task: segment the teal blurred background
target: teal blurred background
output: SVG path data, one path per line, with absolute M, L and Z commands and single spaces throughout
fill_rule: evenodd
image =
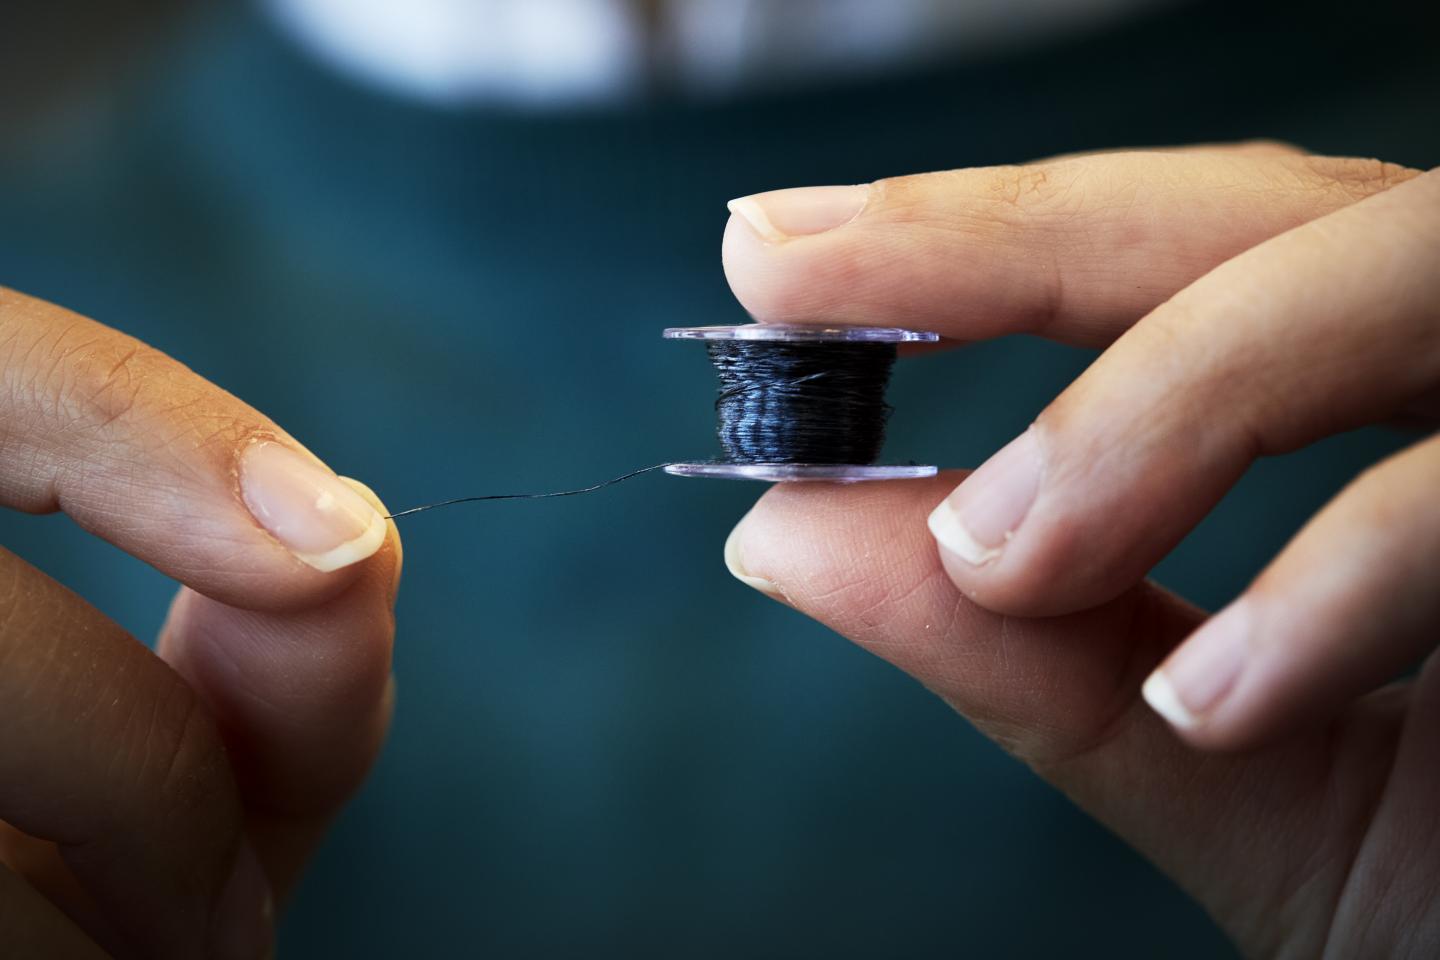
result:
M 1267 136 L 1424 167 L 1440 163 L 1440 57 L 1422 23 L 1428 5 L 1181 4 L 1042 46 L 819 89 L 700 102 L 655 97 L 637 106 L 529 114 L 501 108 L 429 109 L 355 85 L 313 62 L 250 8 L 220 4 L 191 12 L 108 84 L 102 105 L 74 105 L 0 147 L 0 282 L 84 312 L 160 347 L 277 419 L 338 470 L 369 482 L 394 509 L 457 495 L 580 486 L 652 462 L 712 454 L 711 376 L 702 351 L 658 339 L 662 326 L 740 322 L 717 256 L 727 198 L 761 190 L 1024 159 L 1070 150 Z M 282 927 L 281 956 L 1066 956 L 1221 957 L 1232 950 L 1206 917 L 1156 871 L 900 673 L 730 579 L 719 558 L 724 536 L 762 488 L 651 475 L 588 497 L 460 508 L 405 520 L 406 567 L 396 659 L 400 701 L 392 738 L 368 785 L 342 817 L 303 884 Z M 888 459 L 974 466 L 1015 434 L 1092 356 L 1032 340 L 1014 338 L 902 364 Z M 1258 467 L 1155 576 L 1208 607 L 1230 598 L 1305 518 L 1352 475 L 1405 438 L 1367 430 Z M 143 639 L 154 636 L 174 585 L 59 519 L 0 515 L 0 542 L 80 592 Z

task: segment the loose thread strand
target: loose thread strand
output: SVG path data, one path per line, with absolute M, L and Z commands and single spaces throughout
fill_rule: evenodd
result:
M 666 462 L 638 469 L 617 477 L 599 482 L 590 486 L 570 490 L 536 493 L 482 495 L 457 498 L 410 508 L 388 515 L 385 519 L 392 520 L 442 507 L 472 502 L 487 501 L 542 499 L 578 495 L 596 491 L 625 481 L 640 475 L 660 470 L 673 464 Z
M 722 465 L 864 466 L 874 464 L 881 451 L 891 410 L 884 395 L 897 352 L 893 339 L 829 342 L 713 339 L 705 344 L 720 383 L 716 398 L 717 437 L 725 454 Z M 448 506 L 481 501 L 546 499 L 590 493 L 677 464 L 668 462 L 642 468 L 589 486 L 553 492 L 467 496 L 419 506 L 390 514 L 389 520 Z

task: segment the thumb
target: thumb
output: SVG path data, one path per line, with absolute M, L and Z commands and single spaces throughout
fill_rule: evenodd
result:
M 726 546 L 727 564 L 741 580 L 830 626 L 916 678 L 1166 870 L 1214 914 L 1249 954 L 1274 955 L 1282 944 L 1298 956 L 1318 955 L 1327 933 L 1323 921 L 1345 884 L 1348 867 L 1388 772 L 1398 720 L 1393 697 L 1356 710 L 1343 728 L 1300 737 L 1267 751 L 1219 756 L 1193 750 L 1174 736 L 1140 700 L 1140 684 L 1150 669 L 1202 620 L 1200 612 L 1147 583 L 1096 609 L 1061 617 L 1024 619 L 995 614 L 972 603 L 953 585 L 927 541 L 925 518 L 959 477 L 952 474 L 931 480 L 846 487 L 815 484 L 779 485 L 766 494 L 735 530 Z M 1297 898 L 1327 909 L 1303 911 L 1290 927 L 1276 918 Z
M 226 605 L 184 587 L 177 596 L 162 634 L 158 652 L 189 682 L 209 708 L 222 735 L 248 816 L 252 840 L 277 892 L 283 896 L 336 811 L 356 789 L 378 753 L 388 726 L 395 693 L 390 669 L 394 622 L 393 612 L 403 552 L 392 521 L 382 547 L 339 594 L 308 607 L 279 612 L 250 610 Z M 347 479 L 348 486 L 383 515 L 389 513 L 368 488 Z

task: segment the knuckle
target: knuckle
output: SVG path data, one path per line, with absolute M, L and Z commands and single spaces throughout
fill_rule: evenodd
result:
M 1307 151 L 1302 147 L 1289 141 L 1273 138 L 1255 138 L 1242 141 L 1234 144 L 1234 148 L 1241 151 L 1257 154 L 1279 154 L 1301 156 L 1306 155 Z
M 1010 166 L 998 168 L 986 184 L 985 196 L 990 201 L 1012 207 L 1021 208 L 1043 205 L 1057 195 L 1061 185 L 1055 176 L 1057 164 L 1038 164 L 1025 166 Z
M 943 195 L 958 187 L 961 171 L 943 171 L 884 178 L 873 182 L 871 189 L 871 204 L 883 212 L 885 219 L 891 222 L 912 222 L 933 215 L 934 199 L 938 193 Z
M 1303 174 L 1325 190 L 1339 190 L 1356 200 L 1386 190 L 1418 175 L 1420 171 L 1402 165 L 1371 158 L 1333 157 L 1308 155 L 1295 158 Z
M 75 330 L 57 339 L 46 359 L 48 378 L 56 384 L 56 403 L 68 422 L 84 425 L 88 429 L 101 430 L 117 423 L 125 423 L 146 417 L 146 399 L 163 379 L 165 358 L 157 351 L 127 337 L 112 335 L 96 336 L 93 331 Z
M 0 340 L 2 373 L 11 401 L 43 418 L 55 421 L 56 427 L 95 429 L 132 415 L 151 375 L 157 374 L 161 354 L 141 343 L 57 307 L 40 312 L 20 310 L 18 317 L 7 317 Z
M 146 362 L 137 344 L 110 346 L 106 345 L 88 349 L 72 369 L 62 375 L 68 386 L 62 401 L 75 422 L 90 424 L 102 428 L 130 417 L 136 410 L 144 381 L 143 368 Z
M 1074 193 L 1077 166 L 1066 160 L 1028 164 L 962 169 L 897 177 L 877 181 L 875 188 L 887 217 L 892 222 L 905 223 L 945 221 L 953 218 L 968 228 L 978 221 L 1010 226 L 1064 208 Z
M 64 309 L 8 293 L 0 302 L 0 385 L 12 408 L 23 412 L 38 428 L 103 445 L 123 435 L 131 445 L 138 439 L 159 449 L 172 446 L 203 449 L 215 445 L 232 447 L 256 433 L 258 425 L 247 409 L 194 375 L 187 368 L 155 348 Z

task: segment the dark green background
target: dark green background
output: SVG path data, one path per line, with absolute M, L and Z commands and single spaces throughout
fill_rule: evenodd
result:
M 251 13 L 222 8 L 190 19 L 97 116 L 70 116 L 0 153 L 0 282 L 68 305 L 156 344 L 276 418 L 338 469 L 368 481 L 394 508 L 469 493 L 577 486 L 651 462 L 712 454 L 711 379 L 702 350 L 659 340 L 661 326 L 741 321 L 718 264 L 726 198 L 765 189 L 1031 158 L 1068 150 L 1265 136 L 1428 167 L 1440 159 L 1440 58 L 1422 12 L 1431 5 L 1187 4 L 1106 31 L 1002 57 L 818 92 L 704 105 L 660 101 L 636 110 L 542 116 L 424 109 L 352 86 L 313 65 Z M 927 956 L 1227 956 L 1230 949 L 1210 922 L 1158 873 L 898 672 L 730 579 L 719 560 L 723 538 L 761 487 L 648 476 L 585 498 L 465 507 L 403 521 L 407 561 L 396 658 L 400 702 L 393 737 L 371 780 L 322 849 L 282 928 L 282 956 Z M 898 370 L 890 458 L 973 466 L 1015 434 L 1091 356 L 1017 338 L 906 363 Z M 1156 575 L 1205 605 L 1223 603 L 1346 478 L 1404 438 L 1364 431 L 1258 467 Z M 2 515 L 0 540 L 148 639 L 158 626 L 173 585 L 59 519 Z

